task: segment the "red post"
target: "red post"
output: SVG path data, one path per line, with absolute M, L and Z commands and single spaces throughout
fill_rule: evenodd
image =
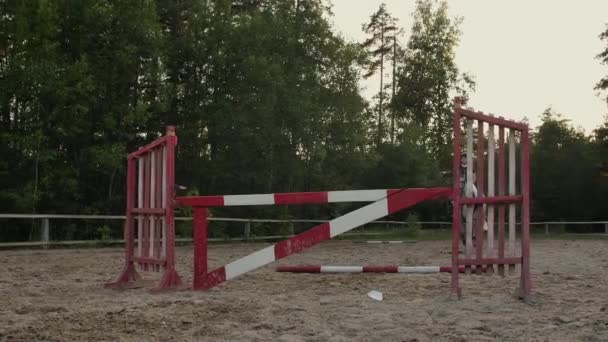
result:
M 150 194 L 151 164 L 151 153 L 147 153 L 140 158 L 144 158 L 144 169 L 143 194 L 144 198 L 143 203 L 143 207 L 147 209 L 151 207 Z M 150 218 L 154 217 L 149 214 L 143 216 L 143 233 L 141 238 L 142 248 L 142 253 L 141 257 L 145 257 L 146 258 L 150 257 L 149 249 L 150 247 Z M 148 270 L 148 264 L 142 264 L 142 269 L 146 271 Z
M 523 199 L 521 209 L 522 229 L 521 240 L 522 255 L 521 276 L 521 292 L 520 297 L 526 301 L 530 299 L 531 292 L 530 261 L 530 234 L 529 230 L 530 216 L 530 166 L 529 151 L 530 147 L 529 132 L 527 129 L 521 132 L 521 188 Z
M 460 119 L 461 97 L 455 97 L 453 103 L 454 107 L 453 130 L 453 173 L 452 196 L 453 207 L 452 220 L 452 259 L 451 282 L 451 291 L 452 295 L 459 299 L 461 294 L 459 284 L 459 255 L 460 233 L 461 212 L 460 203 L 460 155 L 461 135 Z
M 175 238 L 174 201 L 175 193 L 174 189 L 175 167 L 175 147 L 177 144 L 177 138 L 175 135 L 175 129 L 172 125 L 167 128 L 165 151 L 166 155 L 166 202 L 164 202 L 166 227 L 164 234 L 166 234 L 166 252 L 165 261 L 166 269 L 158 286 L 154 291 L 164 290 L 181 287 L 182 281 L 175 268 Z
M 208 269 L 207 258 L 207 228 L 208 224 L 207 217 L 207 208 L 203 207 L 194 207 L 193 227 L 194 229 L 193 235 L 194 243 L 194 266 L 193 289 L 202 289 L 204 286 L 204 278 L 207 274 Z
M 478 197 L 485 193 L 485 162 L 484 153 L 485 147 L 484 126 L 484 122 L 478 119 L 478 130 L 477 153 L 477 179 Z M 476 258 L 479 262 L 483 257 L 483 247 L 484 233 L 483 231 L 485 215 L 483 211 L 483 206 L 478 206 L 476 214 L 477 217 L 476 222 Z M 478 266 L 476 268 L 477 275 L 482 273 L 482 268 L 485 268 L 485 265 Z
M 499 139 L 498 143 L 499 149 L 499 158 L 498 173 L 499 183 L 498 190 L 499 196 L 505 196 L 505 154 L 504 131 L 504 127 L 499 126 Z M 498 211 L 498 259 L 504 259 L 505 240 L 505 203 L 499 204 Z M 498 264 L 498 272 L 501 276 L 505 276 L 505 271 L 504 264 Z
M 135 194 L 134 179 L 135 175 L 134 158 L 128 158 L 127 165 L 127 176 L 126 185 L 127 189 L 126 212 L 126 216 L 124 233 L 124 237 L 126 246 L 125 255 L 125 265 L 121 273 L 115 281 L 104 284 L 104 288 L 121 288 L 136 287 L 141 278 L 137 272 L 133 261 L 134 253 L 134 225 L 133 210 L 135 203 Z

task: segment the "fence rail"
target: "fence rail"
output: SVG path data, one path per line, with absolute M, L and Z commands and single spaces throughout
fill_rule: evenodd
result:
M 224 239 L 220 238 L 212 239 L 208 241 L 249 241 L 284 238 L 294 234 L 293 227 L 293 223 L 321 223 L 328 222 L 328 220 L 310 219 L 271 219 L 237 218 L 210 217 L 209 221 L 230 222 L 240 222 L 244 224 L 242 238 L 232 238 Z M 72 245 L 97 243 L 101 241 L 97 240 L 84 240 L 50 241 L 50 220 L 55 219 L 111 220 L 125 220 L 125 215 L 79 215 L 57 214 L 0 214 L 0 219 L 25 219 L 40 220 L 40 241 L 6 242 L 0 243 L 0 247 L 19 247 L 38 246 L 47 247 L 51 245 Z M 288 235 L 256 236 L 251 236 L 251 227 L 252 223 L 285 223 L 290 224 L 291 229 Z M 608 235 L 608 221 L 575 221 L 571 222 L 551 221 L 542 221 L 540 222 L 531 222 L 530 226 L 543 226 L 545 235 L 550 235 L 550 226 L 585 225 L 604 225 L 604 235 Z M 408 222 L 402 221 L 379 220 L 369 223 L 376 225 L 384 225 L 388 228 L 396 226 L 407 227 Z M 443 221 L 422 221 L 418 223 L 422 226 L 427 226 L 432 225 L 441 227 L 451 225 L 451 222 Z M 358 232 L 345 235 L 369 236 L 385 234 L 376 232 Z M 176 217 L 176 221 L 191 221 L 193 217 Z M 104 240 L 103 243 L 121 243 L 125 240 Z M 193 240 L 189 238 L 179 238 L 175 241 L 185 242 Z

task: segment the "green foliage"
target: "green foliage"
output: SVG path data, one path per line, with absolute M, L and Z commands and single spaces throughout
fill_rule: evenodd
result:
M 112 231 L 109 226 L 105 225 L 104 226 L 98 227 L 96 230 L 97 235 L 98 239 L 103 240 L 101 241 L 106 241 L 111 239 L 111 235 Z
M 455 62 L 455 51 L 461 36 L 459 28 L 462 18 L 449 18 L 447 2 L 431 0 L 418 0 L 413 20 L 410 37 L 398 73 L 398 90 L 390 105 L 397 114 L 396 120 L 398 128 L 403 131 L 407 131 L 409 126 L 417 126 L 422 128 L 422 140 L 427 146 L 439 159 L 445 168 L 449 163 L 449 147 L 451 143 L 452 107 L 451 99 L 454 93 L 460 94 L 466 98 L 467 91 L 473 88 L 474 84 L 470 76 L 460 73 Z
M 466 95 L 474 86 L 471 78 L 457 69 L 454 52 L 460 38 L 459 19 L 448 17 L 446 1 L 418 0 L 407 47 L 400 47 L 398 23 L 382 5 L 364 27 L 369 39 L 362 43 L 345 41 L 331 26 L 329 10 L 324 1 L 246 0 L 139 0 L 135 1 L 55 0 L 49 1 L 0 1 L 0 206 L 1 212 L 34 213 L 115 214 L 124 212 L 125 154 L 161 135 L 166 124 L 176 125 L 180 141 L 177 152 L 176 183 L 188 187 L 178 195 L 254 193 L 445 185 L 438 172 L 449 165 L 451 97 L 456 94 Z M 589 138 L 549 111 L 535 136 L 532 151 L 533 219 L 601 219 L 605 212 L 608 177 L 599 177 L 598 166 L 608 163 L 608 121 Z M 349 205 L 267 208 L 216 208 L 210 214 L 214 216 L 296 218 L 329 218 L 353 208 Z M 71 222 L 53 230 L 58 239 L 103 238 L 118 236 L 119 225 L 80 227 Z M 393 70 L 392 80 L 381 80 L 378 101 L 367 102 L 360 94 L 359 80 L 373 73 L 384 74 L 390 65 Z M 420 219 L 449 219 L 449 205 L 430 203 L 415 207 Z M 242 237 L 243 225 L 211 221 L 210 237 Z M 252 227 L 256 232 L 289 233 L 290 227 L 273 225 Z M 17 229 L 20 239 L 33 238 L 35 227 L 30 221 Z M 179 237 L 192 237 L 190 222 L 177 221 L 176 230 Z M 191 215 L 190 209 L 180 209 L 177 215 Z M 391 121 L 390 131 L 386 126 L 388 111 Z M 597 56 L 605 62 L 606 52 Z M 606 89 L 602 80 L 597 89 Z

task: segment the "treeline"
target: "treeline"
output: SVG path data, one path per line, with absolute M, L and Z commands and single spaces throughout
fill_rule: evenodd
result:
M 68 0 L 28 1 L 0 0 L 0 212 L 22 213 L 118 214 L 124 211 L 125 154 L 161 135 L 166 124 L 176 125 L 179 138 L 176 182 L 189 188 L 183 194 L 228 194 L 375 188 L 440 186 L 451 182 L 440 174 L 451 167 L 451 98 L 457 94 L 465 98 L 474 88 L 473 78 L 459 71 L 453 59 L 460 35 L 459 19 L 448 16 L 446 2 L 419 0 L 409 23 L 399 23 L 383 4 L 362 27 L 368 38 L 365 42 L 347 42 L 331 25 L 331 4 L 322 0 L 137 0 L 130 1 Z M 606 218 L 607 178 L 600 178 L 597 166 L 608 154 L 607 123 L 588 137 L 554 115 L 547 114 L 535 137 L 533 151 L 533 219 L 572 220 Z M 216 216 L 330 217 L 344 210 L 341 206 L 308 207 L 215 211 Z M 422 204 L 417 211 L 422 219 L 449 219 L 450 206 L 446 203 Z M 379 78 L 378 95 L 368 102 L 361 94 L 360 79 L 373 76 Z

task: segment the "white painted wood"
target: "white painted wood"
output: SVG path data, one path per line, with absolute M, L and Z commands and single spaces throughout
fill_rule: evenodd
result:
M 491 197 L 495 196 L 495 150 L 494 129 L 494 125 L 490 123 L 488 133 L 488 197 Z M 493 257 L 495 255 L 494 248 L 494 229 L 495 207 L 493 204 L 488 205 L 488 210 L 487 214 L 488 218 L 487 247 L 487 252 L 489 257 Z
M 466 159 L 467 167 L 466 174 L 465 197 L 473 197 L 473 192 L 472 190 L 474 182 L 473 173 L 473 120 L 468 119 L 466 125 L 466 132 L 467 130 Z M 465 254 L 467 258 L 471 258 L 473 251 L 472 233 L 473 231 L 473 205 L 466 205 L 465 228 Z
M 330 237 L 334 237 L 345 232 L 362 225 L 388 215 L 388 203 L 386 198 L 385 198 L 378 201 L 339 217 L 330 221 Z
M 144 158 L 139 157 L 138 160 L 138 183 L 137 206 L 139 208 L 143 208 L 143 194 L 144 172 Z M 142 256 L 142 245 L 143 225 L 144 215 L 138 215 L 137 220 L 138 229 L 137 242 L 137 256 Z
M 440 267 L 438 266 L 402 266 L 398 267 L 398 272 L 401 273 L 439 273 L 440 271 Z
M 224 196 L 224 206 L 255 205 L 270 205 L 274 204 L 274 194 L 253 194 L 251 195 L 228 195 Z
M 321 266 L 320 271 L 322 273 L 362 273 L 363 271 L 363 266 Z
M 237 260 L 233 262 L 226 265 L 225 268 L 226 280 L 231 279 L 248 272 L 257 268 L 268 264 L 275 261 L 275 256 L 274 251 L 275 245 L 273 245 L 253 253 L 243 258 Z
M 516 176 L 516 169 L 515 146 L 515 132 L 512 128 L 509 133 L 508 139 L 509 153 L 509 195 L 516 195 L 516 186 L 515 182 Z M 516 213 L 516 209 L 515 204 L 510 204 L 508 209 L 509 219 L 509 226 L 508 249 L 510 256 L 515 256 Z
M 387 196 L 387 190 L 353 190 L 349 191 L 328 191 L 328 202 L 332 203 L 339 202 L 371 202 L 376 201 Z

